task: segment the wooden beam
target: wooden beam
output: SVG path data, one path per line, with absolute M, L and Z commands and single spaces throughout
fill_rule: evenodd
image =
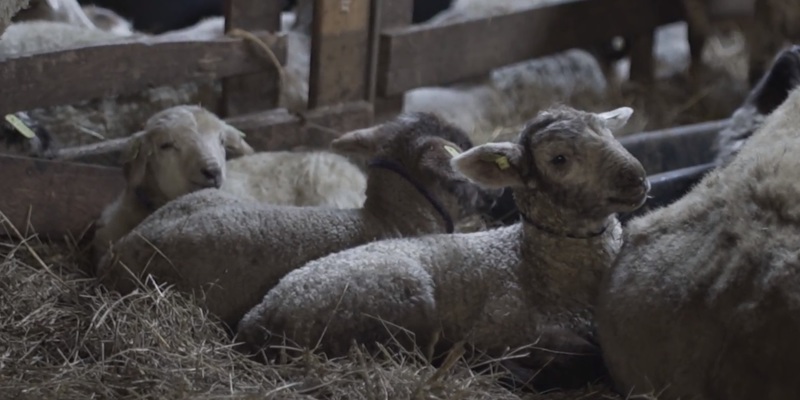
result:
M 370 0 L 314 0 L 314 20 L 312 28 L 312 41 L 309 86 L 309 109 L 344 102 L 363 100 L 367 98 L 368 57 L 370 14 Z
M 380 33 L 388 29 L 395 29 L 407 26 L 412 24 L 414 0 L 373 0 L 375 3 L 382 2 L 377 26 L 372 30 L 371 34 L 375 35 L 374 40 L 377 41 L 377 54 L 371 55 L 374 56 L 376 64 L 372 83 L 374 86 L 375 95 L 377 95 L 377 87 L 378 71 L 386 70 L 386 64 L 388 60 L 384 59 L 380 50 Z M 392 118 L 402 111 L 404 104 L 404 94 L 400 93 L 389 97 L 380 96 L 376 96 L 373 101 L 375 114 L 373 119 L 375 123 L 379 123 L 388 120 Z
M 331 140 L 348 131 L 369 126 L 372 122 L 372 106 L 367 102 L 361 101 L 316 108 L 306 113 L 305 117 L 310 123 L 306 123 L 300 118 L 289 113 L 284 109 L 280 109 L 228 119 L 226 121 L 247 134 L 246 141 L 257 151 L 271 151 L 290 150 L 296 147 L 316 148 L 320 149 L 327 148 Z
M 0 61 L 0 85 L 3 89 L 3 94 L 0 98 L 0 115 L 34 108 L 70 104 L 88 99 L 111 95 L 131 93 L 158 86 L 200 80 L 208 80 L 265 70 L 265 62 L 262 56 L 254 53 L 249 44 L 239 39 L 221 38 L 211 40 L 187 41 L 151 39 L 119 42 L 18 57 Z M 281 59 L 285 59 L 285 38 L 280 37 L 271 48 Z
M 682 20 L 683 10 L 678 0 L 564 0 L 559 4 L 541 5 L 507 15 L 433 27 L 417 26 L 389 30 L 382 33 L 380 49 L 384 68 L 378 74 L 378 93 L 385 96 L 398 94 L 417 87 L 446 84 L 480 75 L 498 67 L 608 40 L 616 36 L 636 36 L 647 33 L 655 27 Z
M 34 233 L 57 240 L 63 239 L 63 235 L 70 233 L 76 236 L 83 232 L 100 214 L 105 206 L 115 199 L 124 187 L 124 181 L 120 168 L 114 168 L 72 163 L 50 161 L 0 154 L 0 210 L 19 231 L 23 232 Z M 5 233 L 0 228 L 0 234 Z
M 221 112 L 221 116 L 232 116 L 267 110 L 278 106 L 280 94 L 280 79 L 274 67 L 267 62 L 266 55 L 259 54 L 262 58 L 262 66 L 264 71 L 241 76 L 233 77 L 223 80 L 223 92 Z M 275 34 L 280 32 L 280 27 L 281 2 L 276 0 L 225 0 L 225 32 L 235 28 L 247 31 L 266 31 Z M 285 64 L 285 58 L 281 58 L 281 64 Z M 254 51 L 262 52 L 261 48 Z

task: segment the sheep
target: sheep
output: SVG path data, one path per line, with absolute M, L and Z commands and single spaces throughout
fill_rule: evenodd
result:
M 661 400 L 684 399 L 800 399 L 800 384 L 795 376 L 800 366 L 798 288 L 798 243 L 800 239 L 800 186 L 796 183 L 800 170 L 800 113 L 800 88 L 794 88 L 783 103 L 769 115 L 727 166 L 713 170 L 684 197 L 672 204 L 630 221 L 627 225 L 625 243 L 615 264 L 604 278 L 599 295 L 596 314 L 599 342 L 617 390 L 628 395 L 656 392 Z
M 516 204 L 523 212 L 524 222 L 483 232 L 388 240 L 367 244 L 311 261 L 287 275 L 241 319 L 236 337 L 245 352 L 271 354 L 270 346 L 282 342 L 284 337 L 303 347 L 316 347 L 335 357 L 347 352 L 352 340 L 368 346 L 373 342 L 389 342 L 392 336 L 405 345 L 417 344 L 431 353 L 439 340 L 446 344 L 465 340 L 480 349 L 496 356 L 504 350 L 536 343 L 539 348 L 551 346 L 554 354 L 533 353 L 527 364 L 537 367 L 565 368 L 564 385 L 581 384 L 602 369 L 593 341 L 592 306 L 600 277 L 610 265 L 621 244 L 621 226 L 614 213 L 636 210 L 644 203 L 650 186 L 642 165 L 615 140 L 611 131 L 621 129 L 634 111 L 627 106 L 603 113 L 591 113 L 564 106 L 543 110 L 524 129 L 516 141 L 483 144 L 454 157 L 451 162 L 458 172 L 486 188 L 513 187 Z M 398 332 L 385 329 L 384 323 L 410 330 L 417 341 L 404 344 Z M 538 379 L 543 384 L 557 376 L 551 368 L 543 370 Z
M 109 9 L 92 5 L 87 5 L 82 7 L 83 11 L 96 27 L 101 30 L 113 33 L 119 36 L 133 36 L 135 32 L 130 21 L 127 20 L 113 11 Z
M 714 147 L 717 156 L 714 161 L 716 166 L 723 166 L 728 164 L 746 141 L 763 123 L 764 119 L 786 100 L 789 92 L 800 84 L 800 46 L 796 45 L 782 51 L 776 56 L 772 65 L 756 86 L 752 89 L 740 107 L 734 112 L 728 125 L 720 132 L 715 140 Z
M 97 266 L 97 274 L 106 285 L 123 293 L 133 290 L 136 279 L 130 275 L 152 274 L 156 282 L 169 282 L 187 292 L 205 291 L 203 305 L 229 327 L 234 327 L 244 312 L 256 305 L 261 296 L 286 273 L 310 260 L 341 250 L 378 239 L 454 231 L 453 219 L 480 206 L 486 193 L 454 172 L 448 163 L 453 153 L 468 149 L 472 145 L 465 133 L 429 114 L 419 113 L 401 115 L 383 124 L 350 132 L 334 140 L 330 146 L 338 153 L 371 159 L 364 207 L 348 209 L 278 206 L 248 201 L 215 189 L 206 189 L 182 196 L 161 207 L 115 243 Z
M 132 136 L 123 153 L 123 174 L 127 185 L 117 198 L 104 209 L 96 224 L 96 229 L 92 247 L 96 262 L 106 251 L 111 243 L 123 236 L 154 211 L 169 201 L 188 193 L 205 188 L 219 188 L 226 176 L 226 156 L 232 158 L 253 154 L 254 150 L 243 140 L 243 133 L 222 121 L 206 110 L 197 106 L 181 106 L 163 110 L 153 115 L 146 123 L 144 131 Z
M 2 36 L 5 30 L 12 21 L 12 18 L 21 10 L 29 6 L 29 0 L 9 0 L 0 2 L 0 36 Z
M 32 0 L 29 7 L 17 13 L 14 19 L 15 21 L 36 20 L 42 20 L 59 21 L 71 24 L 88 29 L 97 29 L 94 23 L 86 14 L 77 0 Z
M 227 161 L 228 176 L 223 182 L 221 189 L 238 197 L 278 205 L 313 206 L 331 207 L 344 209 L 361 207 L 366 199 L 366 176 L 361 169 L 344 156 L 326 151 L 317 151 L 299 152 L 282 151 L 278 152 L 262 152 Z

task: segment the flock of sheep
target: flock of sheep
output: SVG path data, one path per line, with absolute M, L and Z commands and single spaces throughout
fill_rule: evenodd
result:
M 516 376 L 539 389 L 575 387 L 609 376 L 620 393 L 634 395 L 653 393 L 664 399 L 787 399 L 800 397 L 800 385 L 791 374 L 800 366 L 800 348 L 793 345 L 800 330 L 800 279 L 796 272 L 800 266 L 800 187 L 795 179 L 800 171 L 800 97 L 800 46 L 779 51 L 717 140 L 717 167 L 679 201 L 621 225 L 616 214 L 636 210 L 646 202 L 651 187 L 643 166 L 614 137 L 632 121 L 633 108 L 625 107 L 595 113 L 566 106 L 546 107 L 527 120 L 514 139 L 474 144 L 471 122 L 454 114 L 432 112 L 419 104 L 385 123 L 346 133 L 331 143 L 331 151 L 256 153 L 247 143 L 246 134 L 225 123 L 210 110 L 196 105 L 173 105 L 152 114 L 141 131 L 119 142 L 126 187 L 100 216 L 92 245 L 95 274 L 110 288 L 126 294 L 148 282 L 165 283 L 197 296 L 203 306 L 230 329 L 242 351 L 278 363 L 286 345 L 313 348 L 333 356 L 346 354 L 353 343 L 420 348 L 433 362 L 462 341 L 496 357 L 522 347 L 528 355 L 515 361 Z M 486 211 L 509 187 L 522 220 L 507 226 L 470 232 L 459 223 Z M 17 10 L 0 3 L 0 18 Z

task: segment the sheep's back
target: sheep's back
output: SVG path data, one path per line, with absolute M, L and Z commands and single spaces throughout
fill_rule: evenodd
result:
M 278 207 L 242 200 L 212 188 L 187 195 L 163 206 L 115 244 L 113 251 L 120 261 L 137 274 L 144 272 L 153 274 L 158 282 L 174 283 L 178 289 L 190 292 L 204 289 L 208 310 L 232 324 L 286 273 L 313 259 L 378 238 L 381 234 L 391 236 L 393 232 L 380 226 L 370 226 L 359 222 L 358 210 L 339 210 L 293 207 Z M 133 283 L 125 279 L 123 270 L 109 260 L 101 262 L 99 274 L 108 274 L 105 282 L 123 292 L 133 290 Z

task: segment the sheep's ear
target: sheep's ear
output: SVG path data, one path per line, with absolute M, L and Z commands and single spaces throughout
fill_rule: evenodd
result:
M 745 103 L 754 104 L 760 113 L 766 115 L 771 113 L 787 99 L 789 94 L 796 86 L 800 85 L 800 46 L 796 45 L 783 51 L 778 55 L 770 68 L 751 91 Z
M 346 133 L 331 142 L 330 147 L 332 151 L 342 154 L 361 156 L 371 156 L 376 152 L 380 142 L 379 133 L 379 126 L 372 127 L 356 130 Z
M 498 142 L 494 143 L 487 143 L 473 148 L 461 154 L 457 155 L 451 160 L 451 164 L 455 170 L 472 181 L 484 187 L 494 189 L 524 186 L 523 180 L 520 174 L 522 170 L 521 166 L 523 155 L 523 147 L 517 144 L 508 142 Z
M 464 176 L 454 170 L 451 161 L 457 155 L 462 154 L 462 150 L 456 144 L 441 138 L 435 137 L 431 137 L 423 143 L 426 150 L 422 153 L 418 162 L 420 170 L 451 179 L 463 180 Z
M 145 144 L 144 136 L 134 136 L 122 153 L 122 169 L 123 175 L 129 187 L 134 188 L 138 187 L 144 183 L 147 164 L 151 151 Z
M 597 114 L 605 123 L 608 129 L 612 131 L 616 131 L 626 125 L 633 113 L 633 109 L 629 107 L 619 107 L 619 108 L 609 111 Z
M 254 153 L 254 149 L 245 141 L 245 133 L 228 124 L 224 124 L 223 137 L 223 142 L 226 153 L 226 158 L 229 159 L 235 158 Z

